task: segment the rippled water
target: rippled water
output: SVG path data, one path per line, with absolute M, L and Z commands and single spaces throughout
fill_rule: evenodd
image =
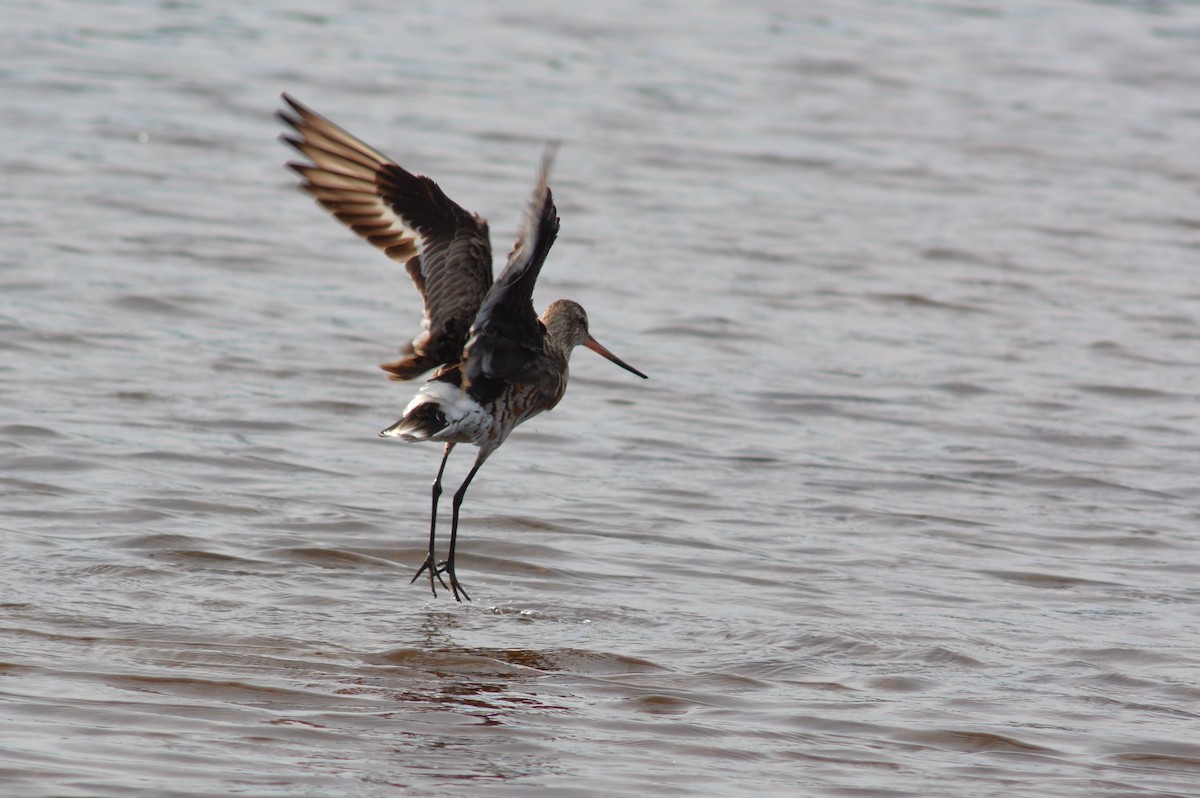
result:
M 0 784 L 18 796 L 514 795 L 1159 796 L 1196 794 L 1200 776 L 1200 482 L 1200 157 L 1200 6 L 1193 2 L 608 2 L 587 10 L 531 0 L 517 4 L 41 3 L 5 7 L 0 82 L 4 137 L 0 207 Z M 316 107 L 491 219 L 497 253 L 508 251 L 544 140 L 563 139 L 554 183 L 564 228 L 539 287 L 538 306 L 565 295 L 588 306 L 597 338 L 652 377 L 645 383 L 580 350 L 564 404 L 520 429 L 482 471 L 465 503 L 459 573 L 476 601 L 460 606 L 407 581 L 424 548 L 429 488 L 440 450 L 376 438 L 411 395 L 376 370 L 419 325 L 417 296 L 402 272 L 295 193 L 272 115 L 283 90 Z M 472 457 L 458 452 L 447 483 L 461 479 Z

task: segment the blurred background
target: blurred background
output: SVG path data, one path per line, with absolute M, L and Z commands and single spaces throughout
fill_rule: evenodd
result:
M 20 796 L 314 796 L 469 795 L 1174 796 L 1194 793 L 1197 775 L 1200 392 L 1200 5 L 1193 0 L 950 2 L 875 0 L 644 2 L 357 3 L 44 2 L 0 4 L 0 237 L 0 784 Z M 564 403 L 520 428 L 479 474 L 464 505 L 457 570 L 475 602 L 460 605 L 408 580 L 423 557 L 438 448 L 376 438 L 416 391 L 377 370 L 420 329 L 420 299 L 405 274 L 296 191 L 274 113 L 285 90 L 489 219 L 498 260 L 512 245 L 544 142 L 562 140 L 553 182 L 563 228 L 538 285 L 537 307 L 567 296 L 587 307 L 595 337 L 651 377 L 645 383 L 580 349 Z M 466 448 L 452 457 L 446 484 L 458 484 L 474 457 Z

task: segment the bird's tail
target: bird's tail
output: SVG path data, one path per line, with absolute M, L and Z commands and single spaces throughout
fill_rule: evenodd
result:
M 441 405 L 434 401 L 424 401 L 411 407 L 401 419 L 378 434 L 382 437 L 398 437 L 409 442 L 427 440 L 432 438 L 448 426 L 447 416 Z

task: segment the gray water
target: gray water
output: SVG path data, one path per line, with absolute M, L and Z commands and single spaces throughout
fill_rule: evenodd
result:
M 1200 109 L 1200 3 L 1180 1 L 932 3 L 873 0 L 651 2 L 398 4 L 8 2 L 0 32 L 0 236 L 0 793 L 16 796 L 768 796 L 1179 796 L 1200 794 Z M 475 601 L 461 606 L 408 579 L 422 559 L 437 448 L 377 438 L 413 393 L 376 369 L 419 329 L 420 300 L 402 271 L 296 193 L 273 116 L 282 90 L 313 106 L 490 219 L 497 256 L 508 252 L 546 139 L 563 140 L 553 182 L 563 227 L 534 301 L 571 297 L 587 306 L 596 338 L 652 377 L 646 383 L 579 349 L 565 402 L 519 429 L 481 471 L 464 504 L 458 572 Z M 473 456 L 454 456 L 446 483 L 458 484 Z

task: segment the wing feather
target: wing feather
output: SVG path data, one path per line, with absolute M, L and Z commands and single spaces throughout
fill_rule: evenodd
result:
M 548 182 L 549 173 L 557 147 L 553 143 L 545 149 L 536 186 L 526 213 L 522 231 L 510 254 L 506 265 L 487 295 L 477 316 L 465 354 L 465 377 L 470 390 L 484 399 L 499 392 L 506 385 L 530 380 L 544 351 L 545 328 L 538 318 L 532 303 L 533 289 L 543 264 L 559 230 L 559 219 Z
M 423 331 L 405 349 L 405 358 L 382 366 L 392 379 L 411 379 L 437 366 L 459 363 L 473 322 L 492 284 L 490 241 L 486 221 L 451 201 L 432 179 L 410 173 L 380 152 L 284 93 L 287 108 L 276 115 L 296 133 L 280 137 L 309 161 L 287 164 L 302 177 L 299 187 L 358 235 L 404 266 L 424 300 Z

